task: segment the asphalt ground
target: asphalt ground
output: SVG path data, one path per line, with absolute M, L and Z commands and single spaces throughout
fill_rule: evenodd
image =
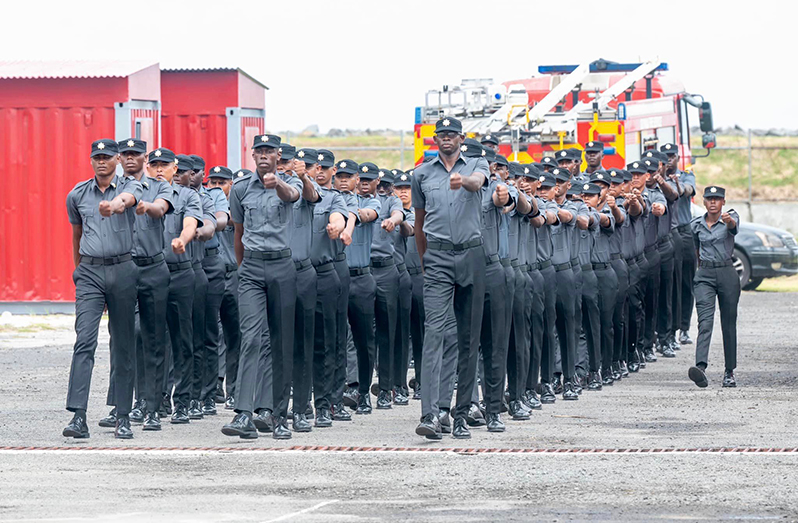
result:
M 413 433 L 420 414 L 420 402 L 362 416 L 280 442 L 264 434 L 254 442 L 225 437 L 219 429 L 233 417 L 229 410 L 183 427 L 166 424 L 161 432 L 144 433 L 134 424 L 134 440 L 114 440 L 112 431 L 95 424 L 108 410 L 104 403 L 108 377 L 108 333 L 102 328 L 88 412 L 91 436 L 87 441 L 63 438 L 60 432 L 71 416 L 64 409 L 72 340 L 69 318 L 49 319 L 47 328 L 0 328 L 0 519 L 22 521 L 418 521 L 543 520 L 547 521 L 758 520 L 798 521 L 798 403 L 794 400 L 798 381 L 798 293 L 743 293 L 739 317 L 738 389 L 722 389 L 722 351 L 718 319 L 710 357 L 710 387 L 698 390 L 686 377 L 693 360 L 695 346 L 685 346 L 673 360 L 662 359 L 601 393 L 584 391 L 578 402 L 557 401 L 522 423 L 505 419 L 508 431 L 497 435 L 473 428 L 471 440 L 426 441 Z

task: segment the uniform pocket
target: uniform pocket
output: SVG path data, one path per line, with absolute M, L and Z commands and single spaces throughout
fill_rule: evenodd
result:
M 313 233 L 320 233 L 325 232 L 327 224 L 329 223 L 329 218 L 330 212 L 323 210 L 314 211 L 313 220 Z
M 182 226 L 184 217 L 184 213 L 174 213 L 167 215 L 167 231 L 175 238 L 182 230 Z

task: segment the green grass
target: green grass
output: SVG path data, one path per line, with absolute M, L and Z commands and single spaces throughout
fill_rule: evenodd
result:
M 795 276 L 778 278 L 766 279 L 760 284 L 756 291 L 760 292 L 798 292 L 798 275 Z
M 752 156 L 753 194 L 754 200 L 798 200 L 798 149 L 792 150 L 754 150 Z M 748 155 L 746 150 L 717 150 L 712 151 L 709 157 L 696 159 L 693 168 L 700 186 L 715 184 L 724 186 L 728 189 L 727 200 L 748 199 Z M 401 140 L 399 134 L 376 134 L 360 136 L 336 137 L 289 135 L 287 141 L 298 147 L 322 148 L 335 147 L 399 147 Z M 350 158 L 358 162 L 371 161 L 384 168 L 400 168 L 400 151 L 348 150 L 344 151 L 334 151 L 337 159 Z M 752 146 L 781 146 L 798 147 L 798 137 L 752 137 Z M 405 170 L 411 168 L 414 158 L 412 130 L 405 133 L 405 152 L 403 165 Z M 717 136 L 717 144 L 722 147 L 747 146 L 747 136 Z M 700 136 L 694 136 L 692 145 L 695 153 L 702 153 Z
M 24 326 L 0 325 L 0 333 L 35 333 L 43 331 L 54 331 L 59 329 L 50 325 L 42 323 L 37 323 Z

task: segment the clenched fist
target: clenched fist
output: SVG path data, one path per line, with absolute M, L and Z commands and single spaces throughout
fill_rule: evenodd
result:
M 174 238 L 171 243 L 171 245 L 172 249 L 175 254 L 181 254 L 185 253 L 186 247 L 183 241 L 179 238 Z
M 498 199 L 503 202 L 506 202 L 509 197 L 509 192 L 507 186 L 502 184 L 496 186 L 495 192 Z
M 450 176 L 450 189 L 453 190 L 458 190 L 463 187 L 462 186 L 462 176 L 458 173 L 452 173 Z
M 264 175 L 262 181 L 263 179 L 263 184 L 266 189 L 275 189 L 278 181 L 276 175 L 272 173 L 267 173 L 269 174 Z
M 333 240 L 338 239 L 343 229 L 339 227 L 332 223 L 330 223 L 326 226 L 326 230 L 329 238 Z
M 606 198 L 606 202 L 610 208 L 616 208 L 617 206 L 615 197 L 609 194 Z
M 380 226 L 388 232 L 393 232 L 393 231 L 395 227 L 395 223 L 390 219 L 384 219 Z
M 721 214 L 721 219 L 727 227 L 737 226 L 735 221 L 728 212 Z
M 144 202 L 145 201 L 140 201 L 136 208 L 136 211 L 135 211 L 137 215 L 142 215 L 146 213 L 149 207 L 148 203 Z
M 345 230 L 340 233 L 340 239 L 346 247 L 352 244 L 352 238 L 350 233 Z

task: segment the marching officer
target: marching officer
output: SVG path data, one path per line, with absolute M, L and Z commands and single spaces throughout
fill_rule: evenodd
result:
M 725 188 L 717 186 L 705 187 L 703 198 L 707 213 L 691 221 L 691 228 L 698 251 L 698 269 L 696 273 L 694 289 L 699 332 L 696 344 L 696 365 L 690 368 L 688 376 L 698 386 L 703 388 L 708 386 L 706 374 L 710 344 L 712 334 L 716 299 L 719 304 L 725 363 L 723 387 L 737 387 L 733 372 L 737 362 L 737 335 L 736 328 L 738 304 L 741 290 L 739 278 L 732 262 L 732 256 L 734 248 L 734 236 L 738 233 L 739 215 L 732 209 L 722 212 L 725 201 Z
M 458 334 L 458 384 L 454 426 L 466 429 L 466 420 L 476 376 L 476 364 L 485 288 L 485 261 L 480 230 L 481 218 L 481 189 L 487 182 L 489 171 L 487 163 L 483 158 L 465 159 L 460 150 L 463 140 L 462 123 L 455 118 L 445 117 L 436 122 L 435 139 L 439 152 L 437 157 L 415 169 L 412 187 L 412 199 L 416 214 L 415 238 L 425 274 L 424 297 L 426 317 L 422 377 L 422 419 L 415 432 L 430 439 L 442 439 L 439 409 L 441 373 L 447 312 L 454 307 Z
M 134 178 L 121 178 L 116 176 L 115 170 L 119 162 L 118 145 L 114 140 L 102 139 L 92 143 L 90 161 L 94 174 L 93 178 L 77 184 L 68 194 L 66 203 L 69 220 L 72 225 L 72 239 L 75 268 L 73 278 L 76 288 L 76 339 L 72 360 L 66 406 L 67 410 L 75 414 L 63 431 L 64 437 L 89 438 L 86 415 L 91 377 L 100 321 L 106 304 L 109 312 L 109 328 L 114 337 L 111 373 L 115 386 L 113 402 L 117 415 L 115 438 L 129 439 L 133 437 L 128 416 L 132 406 L 134 383 L 136 286 L 130 284 L 136 281 L 137 271 L 132 259 L 135 208 L 142 196 L 142 185 Z
M 238 358 L 240 350 L 240 329 L 238 305 L 238 283 L 237 266 L 234 249 L 234 226 L 231 220 L 228 220 L 227 226 L 216 234 L 218 238 L 220 254 L 225 267 L 224 280 L 224 290 L 219 310 L 219 318 L 221 327 L 218 345 L 219 359 L 219 379 L 225 383 L 223 390 L 225 409 L 230 410 L 234 408 L 235 381 L 238 367 Z M 233 182 L 233 173 L 229 168 L 222 166 L 215 166 L 209 173 L 208 188 L 220 188 L 227 199 L 229 211 L 229 197 Z M 241 177 L 252 174 L 247 170 L 240 170 L 235 177 Z
M 303 183 L 296 177 L 277 174 L 276 169 L 280 154 L 278 150 L 281 140 L 279 136 L 264 134 L 255 137 L 252 154 L 258 169 L 253 175 L 238 178 L 234 184 L 230 201 L 231 214 L 235 227 L 235 248 L 239 269 L 239 304 L 242 340 L 237 382 L 236 415 L 232 422 L 222 428 L 224 434 L 249 439 L 258 438 L 258 433 L 252 421 L 258 363 L 267 321 L 271 343 L 274 412 L 273 439 L 291 439 L 291 432 L 287 426 L 287 413 L 291 382 L 294 326 L 294 312 L 296 301 L 296 271 L 289 246 L 293 219 L 292 206 L 300 197 Z

